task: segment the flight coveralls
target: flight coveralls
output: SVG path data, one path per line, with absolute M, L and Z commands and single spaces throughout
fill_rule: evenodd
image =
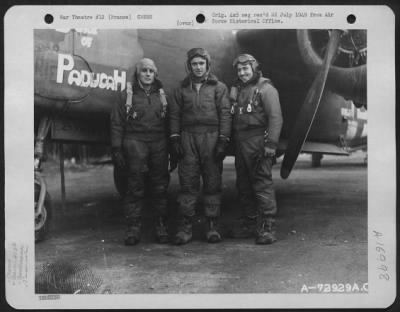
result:
M 170 106 L 169 116 L 171 136 L 178 133 L 181 137 L 181 144 L 183 151 L 183 158 L 179 162 L 178 172 L 181 189 L 177 199 L 181 215 L 189 217 L 194 217 L 197 196 L 200 190 L 200 175 L 203 180 L 204 206 L 205 216 L 213 218 L 220 216 L 222 173 L 222 162 L 215 160 L 215 150 L 220 135 L 230 139 L 231 131 L 231 123 L 230 104 L 226 85 L 219 81 L 214 74 L 210 74 L 197 91 L 189 76 L 183 80 L 180 87 L 175 90 L 174 98 Z
M 169 182 L 168 162 L 167 123 L 166 115 L 167 111 L 166 102 L 161 102 L 161 82 L 156 78 L 147 94 L 135 78 L 133 85 L 132 101 L 131 106 L 126 105 L 127 91 L 122 92 L 118 102 L 113 106 L 111 114 L 111 141 L 113 149 L 121 148 L 126 162 L 128 174 L 128 190 L 123 200 L 124 212 L 128 226 L 133 224 L 138 225 L 144 205 L 145 176 L 148 172 L 150 184 L 152 205 L 160 217 L 167 218 L 167 189 Z
M 233 115 L 233 134 L 235 146 L 235 164 L 237 175 L 237 187 L 245 218 L 252 220 L 265 218 L 274 216 L 277 212 L 277 208 L 273 186 L 272 173 L 273 158 L 264 156 L 264 147 L 277 148 L 283 121 L 281 111 L 278 92 L 271 83 L 270 80 L 263 77 L 259 77 L 250 83 L 244 84 L 239 82 L 237 85 L 238 93 L 234 99 L 231 98 L 232 103 L 231 112 Z

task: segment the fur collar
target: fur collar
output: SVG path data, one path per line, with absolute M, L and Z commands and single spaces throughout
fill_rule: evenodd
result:
M 209 73 L 207 78 L 206 79 L 204 83 L 212 85 L 216 85 L 218 83 L 218 79 L 214 74 L 210 73 Z M 191 81 L 190 76 L 188 76 L 182 81 L 181 86 L 184 87 L 189 87 L 191 85 Z

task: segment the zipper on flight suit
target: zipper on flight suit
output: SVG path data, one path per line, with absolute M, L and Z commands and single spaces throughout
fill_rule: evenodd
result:
M 199 88 L 197 89 L 194 83 L 192 81 L 192 91 L 193 89 L 194 88 L 196 92 L 195 103 L 195 107 L 199 108 L 200 107 L 199 100 L 200 94 L 200 90 L 203 86 L 203 83 L 201 83 Z
M 148 101 L 148 104 L 151 105 L 151 101 L 150 98 L 151 94 L 151 90 L 148 91 L 150 92 L 146 92 L 146 91 L 144 88 L 143 91 L 144 91 Z

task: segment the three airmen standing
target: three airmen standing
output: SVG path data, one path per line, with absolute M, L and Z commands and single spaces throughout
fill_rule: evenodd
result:
M 167 189 L 169 180 L 168 165 L 168 144 L 171 162 L 178 162 L 178 170 L 180 189 L 177 200 L 178 206 L 178 229 L 171 243 L 178 245 L 187 244 L 191 239 L 197 198 L 200 191 L 200 177 L 203 183 L 204 213 L 206 220 L 206 240 L 210 243 L 220 242 L 222 238 L 219 226 L 220 220 L 223 161 L 232 137 L 235 148 L 235 164 L 237 175 L 237 186 L 243 214 L 242 224 L 230 232 L 230 237 L 255 237 L 256 244 L 268 244 L 275 241 L 274 216 L 277 210 L 271 172 L 282 124 L 282 118 L 278 94 L 270 80 L 263 78 L 257 60 L 249 54 L 238 55 L 233 64 L 238 77 L 229 94 L 226 85 L 210 72 L 212 59 L 204 48 L 195 48 L 188 51 L 186 66 L 188 74 L 167 103 L 161 83 L 158 79 L 156 66 L 151 59 L 143 59 L 136 65 L 132 94 L 129 89 L 122 93 L 120 100 L 113 108 L 111 116 L 111 137 L 114 164 L 128 171 L 128 190 L 123 200 L 124 211 L 127 223 L 126 245 L 135 245 L 140 241 L 141 213 L 144 205 L 145 173 L 149 175 L 152 203 L 159 216 L 156 223 L 156 238 L 159 243 L 169 243 L 169 233 L 166 225 L 167 211 Z

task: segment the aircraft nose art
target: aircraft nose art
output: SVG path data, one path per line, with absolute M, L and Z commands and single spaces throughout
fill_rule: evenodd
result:
M 35 60 L 34 67 L 35 76 L 34 82 L 35 94 L 47 98 L 55 100 L 79 100 L 87 96 L 90 90 L 89 88 L 83 88 L 77 86 L 89 86 L 93 81 L 90 66 L 82 57 L 74 55 L 61 53 L 50 49 L 48 50 L 43 50 L 35 51 Z

